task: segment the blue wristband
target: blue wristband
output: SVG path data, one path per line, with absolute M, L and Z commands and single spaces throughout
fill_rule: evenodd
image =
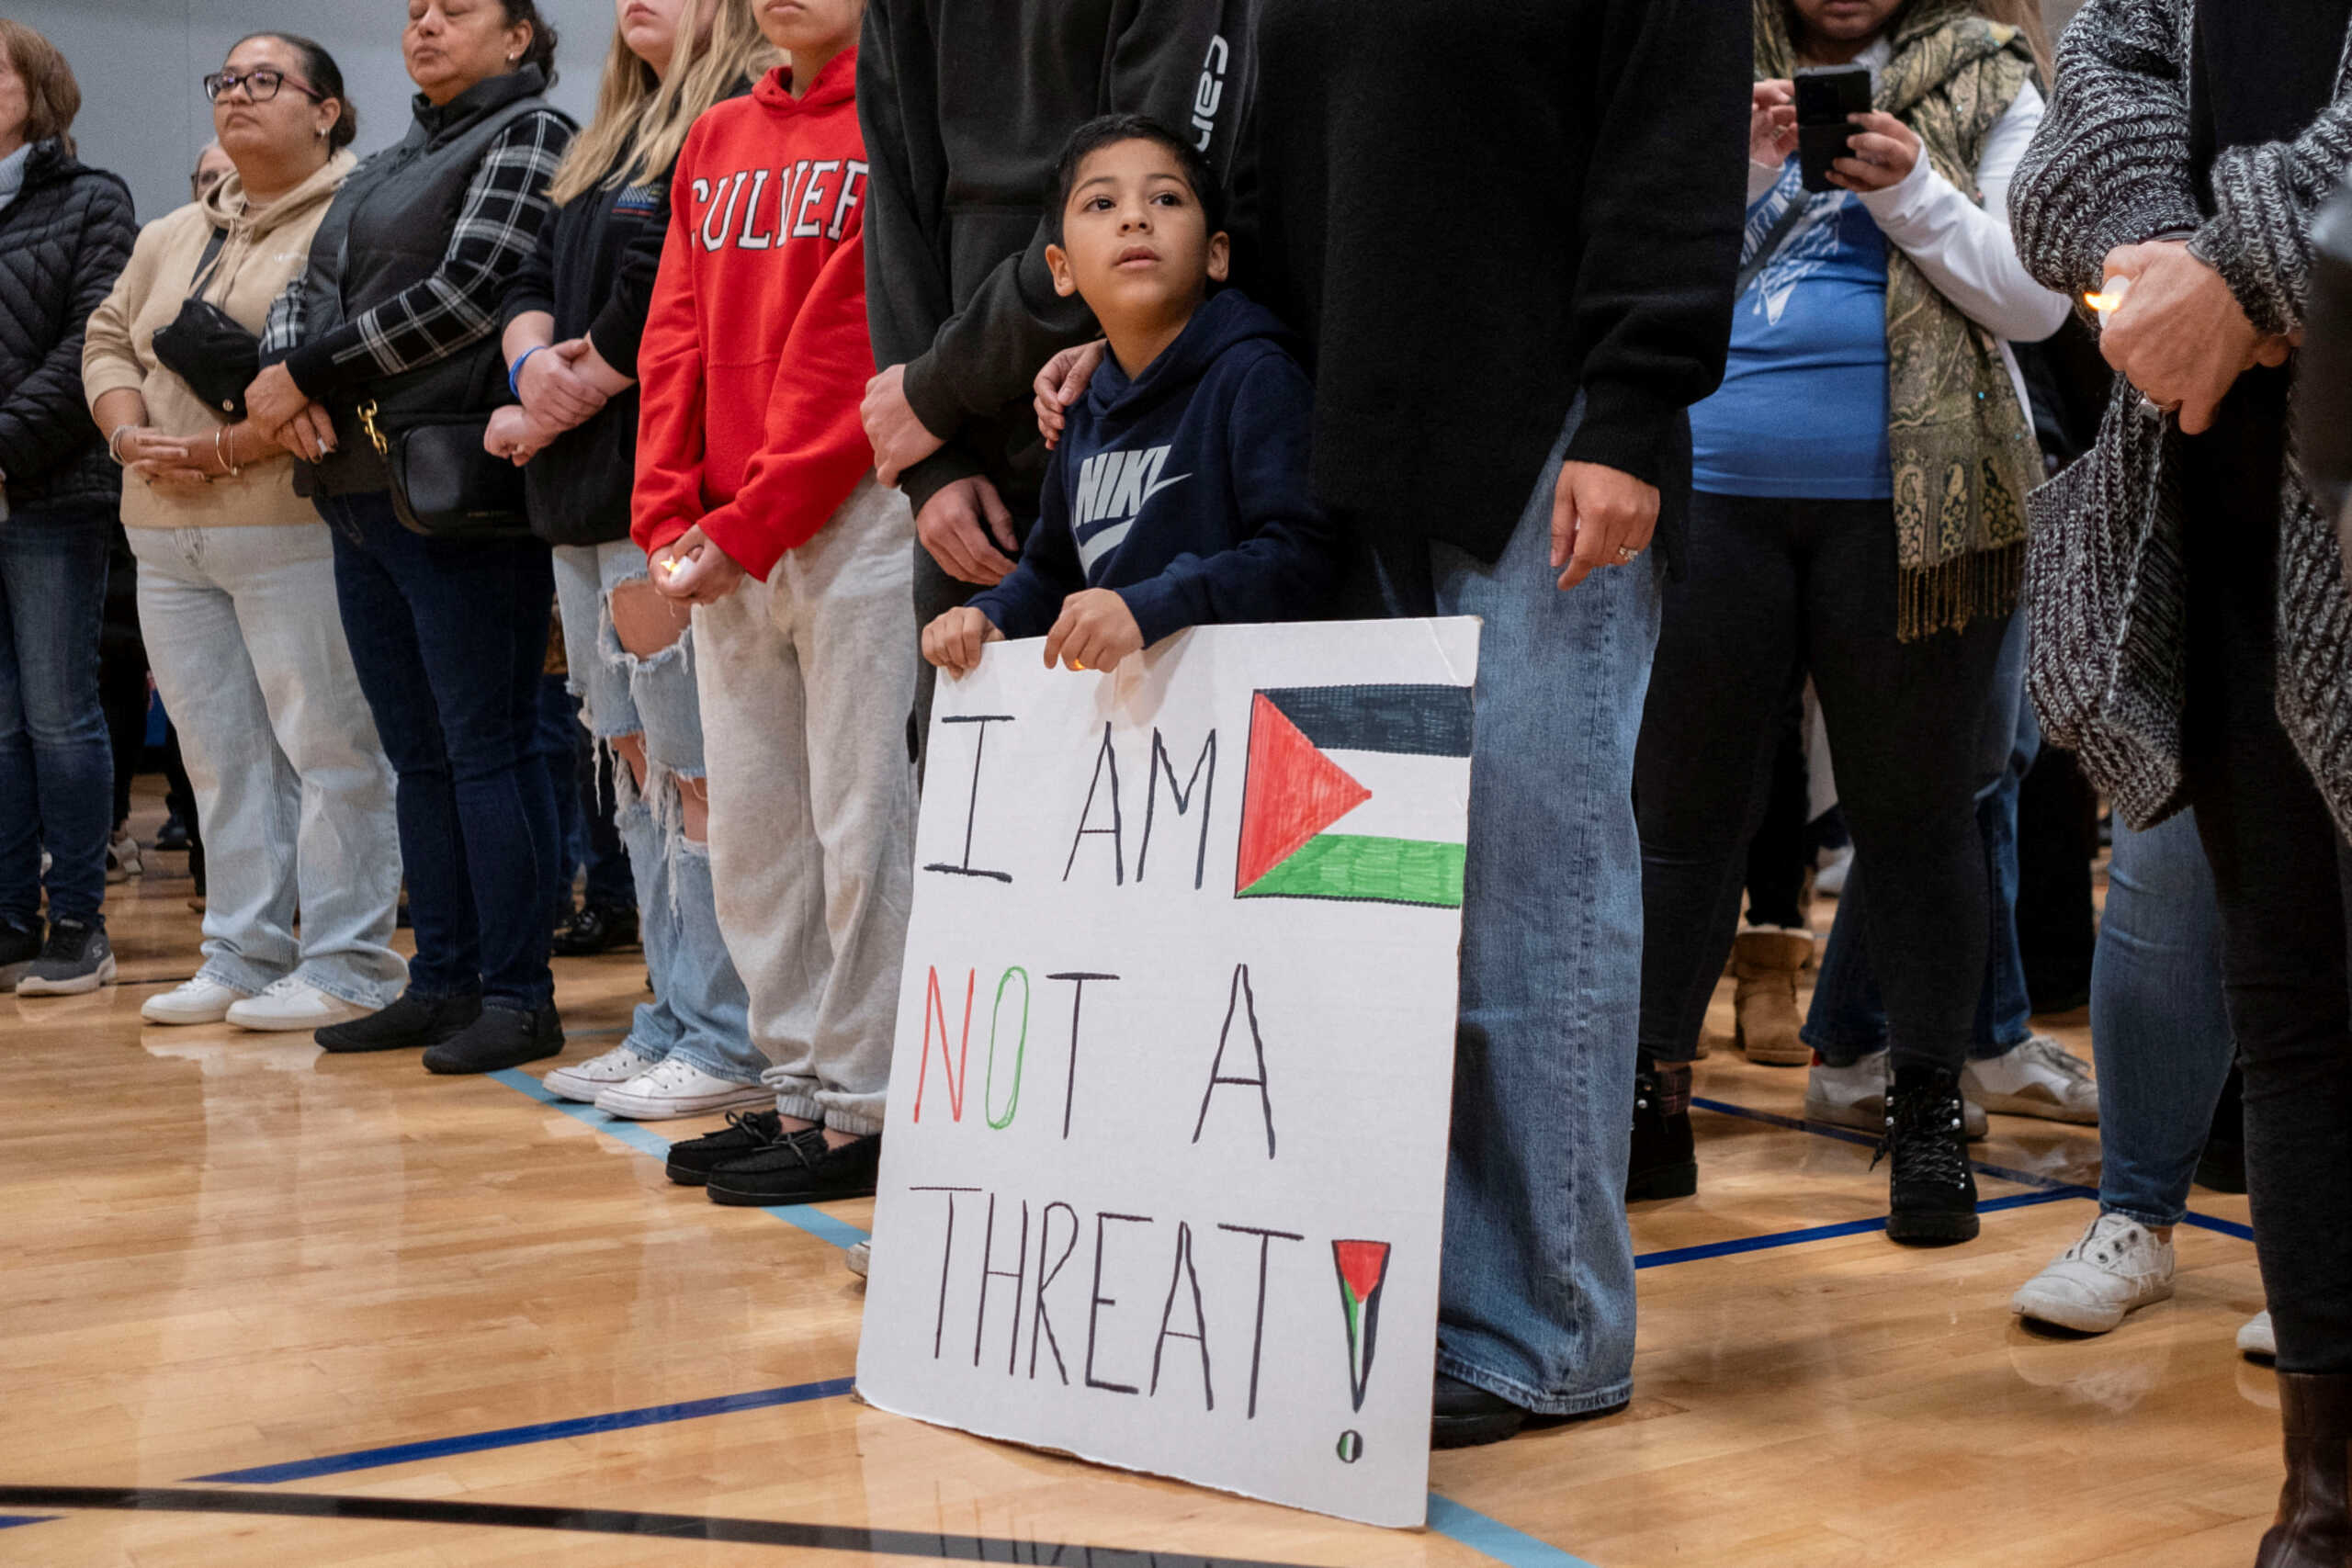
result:
M 528 349 L 514 362 L 510 368 L 508 381 L 510 393 L 519 400 L 519 378 L 521 370 L 532 355 L 543 351 L 550 345 L 541 344 Z

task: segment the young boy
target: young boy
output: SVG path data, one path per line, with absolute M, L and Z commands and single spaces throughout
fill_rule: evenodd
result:
M 1045 663 L 1101 671 L 1193 624 L 1300 619 L 1319 612 L 1337 575 L 1339 537 L 1314 502 L 1307 483 L 1312 389 L 1278 320 L 1235 290 L 1208 291 L 1227 276 L 1228 238 L 1219 228 L 1220 190 L 1193 144 L 1150 119 L 1124 114 L 1092 119 L 1072 136 L 1057 168 L 1057 232 L 1046 254 L 1057 292 L 1080 297 L 1101 322 L 1110 354 L 1074 408 L 1046 478 L 1039 521 L 1015 570 L 994 587 L 933 619 L 922 633 L 925 659 L 959 675 L 976 666 L 986 642 L 1046 635 Z
M 751 1042 L 768 1056 L 777 1110 L 671 1149 L 670 1175 L 723 1203 L 766 1205 L 841 1199 L 874 1191 L 911 881 L 914 797 L 901 718 L 912 698 L 911 518 L 905 500 L 876 483 L 858 407 L 870 369 L 861 219 L 867 164 L 853 99 L 861 0 L 770 0 L 754 7 L 762 31 L 792 62 L 702 116 L 687 137 L 672 186 L 672 220 L 639 357 L 642 406 L 632 535 L 650 556 L 651 581 L 694 609 L 694 655 L 706 739 L 713 897 L 725 942 L 748 991 Z

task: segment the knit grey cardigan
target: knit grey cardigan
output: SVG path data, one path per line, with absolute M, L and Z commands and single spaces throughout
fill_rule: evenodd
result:
M 2202 214 L 2191 170 L 2189 80 L 2195 0 L 2088 0 L 2064 36 L 2051 107 L 2010 191 L 2012 227 L 2026 268 L 2044 284 L 2077 297 L 2103 287 L 2103 259 L 2114 248 L 2169 234 L 2192 234 L 2191 250 L 2219 271 L 2256 327 L 2268 333 L 2299 331 L 2304 319 L 2312 219 L 2352 168 L 2352 47 L 2339 67 L 2335 100 L 2296 141 L 2225 149 L 2211 170 L 2215 215 Z M 2151 420 L 2120 379 L 2096 451 L 2036 495 L 2028 590 L 2033 633 L 2029 682 L 2052 738 L 2075 749 L 2128 823 L 2144 828 L 2181 806 L 2181 723 L 2187 657 L 2176 471 L 2181 437 L 2171 422 Z M 2290 454 L 2282 496 L 2277 593 L 2277 712 L 2343 830 L 2352 834 L 2352 607 L 2335 540 Z

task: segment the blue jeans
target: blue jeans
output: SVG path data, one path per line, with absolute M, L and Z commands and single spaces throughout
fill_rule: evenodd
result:
M 692 629 L 662 653 L 639 660 L 620 648 L 607 608 L 614 588 L 647 577 L 645 553 L 627 540 L 594 547 L 558 547 L 552 554 L 571 677 L 600 751 L 628 735 L 642 736 L 648 761 L 647 787 L 639 791 L 625 761 L 611 759 L 618 805 L 616 819 L 636 882 L 640 936 L 655 998 L 637 1007 L 628 1041 L 653 1061 L 674 1055 L 706 1073 L 746 1085 L 759 1082 L 770 1063 L 749 1041 L 747 988 L 737 974 L 718 924 L 708 847 L 684 838 L 678 781 L 706 776 Z
M 362 493 L 318 500 L 334 534 L 336 593 L 356 670 L 398 782 L 397 816 L 417 950 L 408 988 L 423 998 L 481 993 L 485 1002 L 512 1010 L 534 1010 L 552 1000 L 546 870 L 556 857 L 554 802 L 547 770 L 533 750 L 553 592 L 547 547 L 533 539 L 463 542 L 426 538 L 403 528 L 384 494 Z
M 112 749 L 99 694 L 99 646 L 112 517 L 101 513 L 76 511 L 45 515 L 20 513 L 0 523 L 0 922 L 28 930 L 40 922 L 43 850 L 52 857 L 47 881 L 50 919 L 101 923 L 113 794 Z
M 130 528 L 130 547 L 138 560 L 140 623 L 157 685 L 175 721 L 209 859 L 201 975 L 250 994 L 292 974 L 329 995 L 374 1010 L 403 990 L 407 966 L 391 947 L 401 873 L 392 774 L 363 698 L 335 603 L 334 548 L 324 525 Z
M 1633 758 L 1660 619 L 1660 591 L 1655 558 L 1601 570 L 1563 593 L 1549 565 L 1551 502 L 1568 434 L 1564 432 L 1500 559 L 1490 566 L 1444 544 L 1431 546 L 1429 594 L 1387 588 L 1393 613 L 1483 616 L 1461 960 L 1461 992 L 1441 1299 L 1438 1370 L 1536 1412 L 1565 1416 L 1611 1407 L 1630 1397 L 1636 1313 L 1634 1260 L 1623 1205 L 1642 976 L 1642 867 L 1632 803 Z
M 2186 1213 L 2195 1169 L 2236 1051 L 2224 1001 L 2218 897 L 2193 813 L 2185 811 L 2154 829 L 2139 833 L 2116 821 L 2108 897 L 2093 964 L 2090 1010 L 2100 1110 L 2101 1207 L 2156 1227 L 2177 1224 Z
M 2005 636 L 1983 732 L 1982 769 L 1988 779 L 1976 796 L 1975 815 L 1985 859 L 1990 914 L 1986 967 L 1967 1054 L 1978 1061 L 1999 1057 L 2031 1037 L 2031 1014 L 2015 915 L 2018 889 L 2018 807 L 2022 781 L 2040 754 L 2041 737 L 2032 706 L 2023 699 L 2027 618 L 2017 615 Z M 1844 1066 L 1887 1047 L 1890 1030 L 1866 943 L 1863 863 L 1858 855 L 1849 869 L 1802 1038 L 1832 1066 Z

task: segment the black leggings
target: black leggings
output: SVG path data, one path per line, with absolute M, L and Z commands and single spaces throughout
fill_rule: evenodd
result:
M 2277 1333 L 2281 1371 L 2352 1374 L 2352 979 L 2346 976 L 2352 885 L 2345 844 L 2303 763 L 2276 718 L 2273 595 L 2283 396 L 2263 399 L 2259 375 L 2211 434 L 2190 444 L 2188 483 L 2190 682 L 2187 752 L 2188 791 L 2220 897 L 2226 1001 L 2243 1060 L 2247 1173 L 2257 1250 Z
M 1879 970 L 1895 1063 L 1959 1069 L 1965 1060 L 1984 967 L 1988 921 L 1984 859 L 1974 814 L 1983 716 L 2008 619 L 1998 615 L 1905 643 L 1895 637 L 1896 550 L 1889 502 L 1725 497 L 1693 496 L 1687 575 L 1670 585 L 1635 766 L 1637 811 L 1644 850 L 1645 947 L 1640 1043 L 1645 1055 L 1690 1061 L 1736 924 L 1747 847 L 1765 807 L 1770 748 L 1805 675 L 1813 675 L 1829 733 L 1841 802 L 1860 859 L 1887 895 L 1868 904 L 1866 938 Z

